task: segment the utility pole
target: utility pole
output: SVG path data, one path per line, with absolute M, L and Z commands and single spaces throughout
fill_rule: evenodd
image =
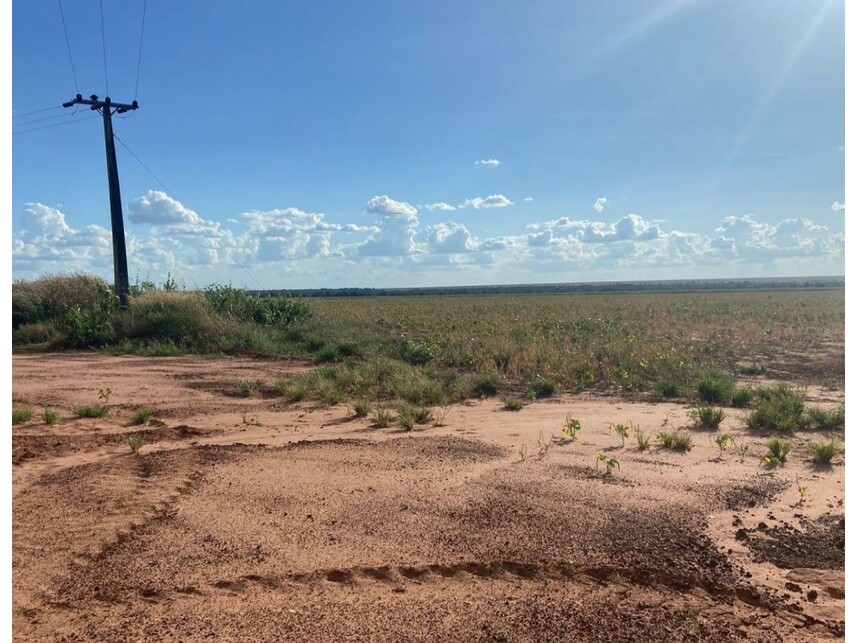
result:
M 91 95 L 89 99 L 85 99 L 78 93 L 74 99 L 62 105 L 66 108 L 79 104 L 89 105 L 91 110 L 100 112 L 103 117 L 110 205 L 114 267 L 114 284 L 121 308 L 128 308 L 129 280 L 119 178 L 115 150 L 112 121 L 112 114 L 125 112 L 138 109 L 138 104 L 136 100 L 129 104 L 113 103 L 109 97 L 99 100 L 97 95 Z

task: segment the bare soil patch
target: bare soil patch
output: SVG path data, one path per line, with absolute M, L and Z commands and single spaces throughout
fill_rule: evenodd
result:
M 13 624 L 15 640 L 79 641 L 200 640 L 546 641 L 809 640 L 842 638 L 844 630 L 844 578 L 837 575 L 841 515 L 828 509 L 844 497 L 843 467 L 818 472 L 798 448 L 785 472 L 760 472 L 757 458 L 717 457 L 718 449 L 700 436 L 689 453 L 621 448 L 609 423 L 631 420 L 652 434 L 661 427 L 681 428 L 686 409 L 676 404 L 648 404 L 584 395 L 529 405 L 517 414 L 503 413 L 499 399 L 453 407 L 443 425 L 410 433 L 372 428 L 370 418 L 349 420 L 346 406 L 321 409 L 276 398 L 243 399 L 223 395 L 230 379 L 287 377 L 306 366 L 248 360 L 154 359 L 77 356 L 72 359 L 78 376 L 44 390 L 39 383 L 68 367 L 66 356 L 27 355 L 14 357 L 15 399 L 65 409 L 110 382 L 114 404 L 104 420 L 67 420 L 49 429 L 35 421 L 12 428 L 13 443 L 30 451 L 13 466 Z M 144 405 L 166 410 L 161 426 L 143 427 L 153 439 L 135 456 L 120 439 L 133 408 Z M 583 427 L 577 443 L 552 440 L 570 413 Z M 812 491 L 811 500 L 798 508 L 793 482 L 796 471 Z M 595 468 L 598 452 L 617 457 L 622 467 L 609 474 Z M 742 432 L 740 416 L 730 414 L 728 431 L 763 448 Z

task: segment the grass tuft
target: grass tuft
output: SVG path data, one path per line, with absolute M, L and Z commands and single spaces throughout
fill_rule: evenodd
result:
M 107 405 L 76 405 L 72 407 L 72 412 L 75 417 L 80 418 L 102 418 L 106 416 L 109 410 Z
M 32 418 L 33 414 L 32 409 L 25 407 L 13 407 L 12 412 L 12 424 L 14 425 L 21 424 L 28 421 Z
M 658 433 L 657 438 L 662 447 L 672 450 L 686 452 L 692 448 L 692 436 L 688 433 L 676 430 L 662 431 Z
M 150 408 L 146 407 L 142 407 L 136 411 L 132 418 L 132 424 L 137 425 L 147 425 L 155 416 L 155 412 Z
M 59 421 L 58 415 L 55 411 L 47 407 L 43 409 L 42 418 L 45 423 L 49 425 L 56 425 Z
M 838 441 L 830 437 L 827 441 L 819 443 L 811 443 L 808 448 L 813 455 L 813 460 L 816 464 L 824 466 L 830 466 L 833 458 L 841 453 L 841 448 Z
M 757 390 L 757 395 L 759 399 L 758 405 L 751 413 L 747 420 L 747 426 L 752 430 L 767 430 L 791 432 L 804 428 L 807 424 L 807 419 L 804 413 L 805 405 L 803 397 L 786 384 L 780 384 L 775 387 Z
M 819 429 L 827 431 L 833 431 L 845 428 L 845 412 L 844 405 L 834 409 L 826 409 L 819 407 L 811 407 L 807 409 L 806 414 L 808 423 Z

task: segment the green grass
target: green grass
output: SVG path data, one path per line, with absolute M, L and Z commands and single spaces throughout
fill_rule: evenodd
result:
M 768 451 L 761 461 L 762 464 L 769 467 L 783 466 L 791 449 L 790 443 L 786 440 L 779 438 L 773 438 L 766 443 Z
M 841 448 L 838 440 L 831 438 L 824 442 L 810 444 L 809 449 L 813 456 L 813 461 L 817 464 L 823 466 L 829 466 L 834 458 L 841 453 Z
M 236 394 L 243 397 L 250 397 L 258 395 L 265 389 L 265 381 L 261 379 L 240 379 L 235 383 L 234 388 Z
M 707 373 L 696 383 L 696 391 L 698 399 L 705 404 L 709 404 L 728 405 L 731 401 L 734 388 L 734 384 L 732 380 L 726 376 Z
M 395 419 L 391 410 L 384 407 L 377 407 L 373 415 L 374 426 L 381 428 L 385 428 L 391 425 L 394 419 Z
M 71 410 L 74 416 L 78 418 L 103 418 L 108 414 L 109 410 L 106 405 L 74 405 Z
M 155 412 L 151 408 L 145 407 L 140 407 L 134 414 L 132 418 L 131 423 L 135 425 L 145 425 L 149 423 L 155 416 Z
M 32 409 L 25 407 L 13 407 L 12 412 L 12 424 L 15 425 L 24 423 L 28 421 L 33 417 L 33 413 Z
M 352 409 L 356 417 L 360 418 L 368 416 L 372 409 L 371 405 L 368 401 L 364 400 L 358 400 L 352 403 Z
M 47 407 L 43 409 L 42 418 L 45 424 L 52 425 L 56 425 L 59 421 L 59 417 L 57 413 L 53 410 Z
M 754 389 L 748 386 L 736 386 L 732 393 L 731 406 L 738 408 L 746 408 L 750 406 L 755 397 L 755 393 Z
M 658 433 L 657 438 L 663 448 L 684 452 L 689 451 L 692 447 L 692 436 L 688 433 L 671 429 L 670 431 L 662 431 Z
M 845 410 L 843 405 L 834 409 L 826 409 L 819 407 L 811 407 L 806 410 L 807 423 L 821 430 L 833 431 L 845 428 Z
M 804 413 L 805 405 L 803 396 L 796 392 L 786 384 L 780 384 L 774 387 L 757 390 L 758 403 L 747 419 L 747 425 L 751 430 L 766 431 L 793 432 L 807 426 L 808 420 Z
M 706 405 L 702 405 L 694 409 L 690 412 L 691 417 L 702 427 L 708 429 L 717 429 L 725 417 L 725 412 L 722 408 L 718 408 Z
M 524 404 L 522 400 L 514 398 L 507 398 L 502 399 L 504 410 L 511 411 L 519 411 L 523 408 Z

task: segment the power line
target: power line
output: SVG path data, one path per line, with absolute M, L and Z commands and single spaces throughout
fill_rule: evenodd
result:
M 109 88 L 107 68 L 107 64 L 106 43 L 104 21 L 103 0 L 99 0 L 100 6 L 102 39 L 103 51 L 103 57 L 105 81 L 105 88 L 106 86 L 105 94 L 109 97 Z
M 16 135 L 35 131 L 59 126 L 67 125 L 88 120 L 99 117 L 99 114 L 94 114 L 89 116 L 58 123 L 17 131 L 12 133 L 13 136 Z
M 145 22 L 147 0 L 144 0 L 143 13 L 141 23 L 141 32 L 139 44 L 138 59 L 137 72 L 136 77 L 134 98 L 136 99 L 138 94 L 139 78 L 140 75 L 141 59 Z
M 80 93 L 72 56 L 68 34 L 66 24 L 64 17 L 64 13 L 62 8 L 62 4 L 61 0 L 58 0 L 59 7 L 64 31 L 71 68 L 75 85 L 76 92 Z
M 54 106 L 48 107 L 19 114 L 13 114 L 12 119 L 19 118 L 56 109 L 61 109 L 61 105 L 56 105 Z
M 14 123 L 13 127 L 21 127 L 29 125 L 36 123 L 55 119 L 60 118 L 72 116 L 73 112 L 71 113 L 63 113 L 44 117 L 26 121 L 22 122 Z

